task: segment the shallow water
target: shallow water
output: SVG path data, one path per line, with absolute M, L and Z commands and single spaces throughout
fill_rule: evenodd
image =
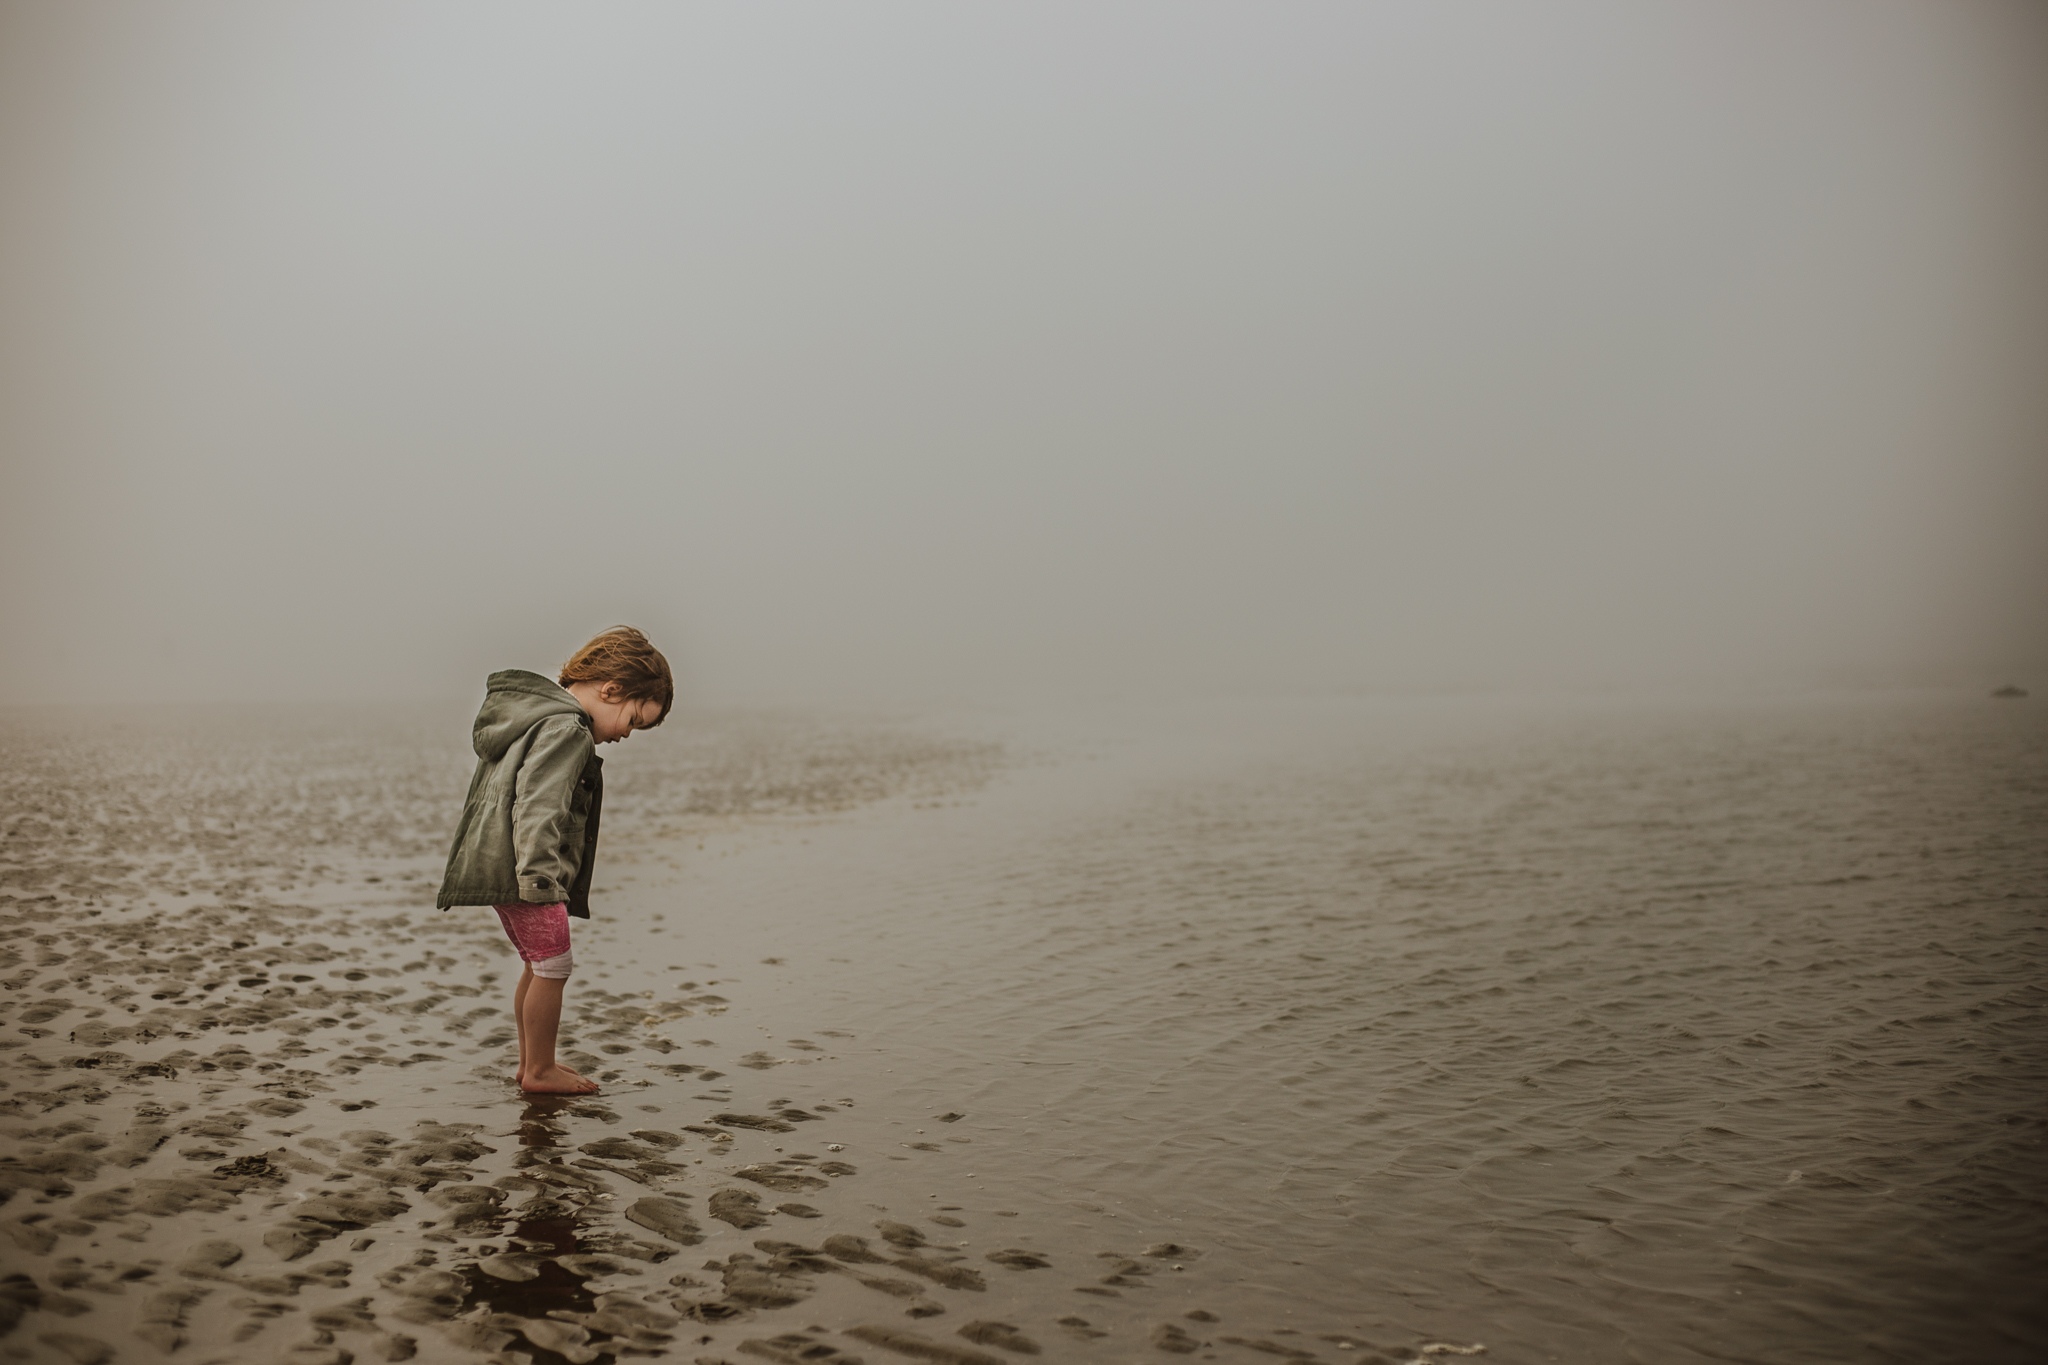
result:
M 614 762 L 598 920 L 579 934 L 579 1049 L 610 1077 L 602 1104 L 521 1103 L 504 1085 L 494 997 L 510 976 L 486 919 L 416 909 L 466 770 L 433 719 L 367 714 L 314 735 L 283 728 L 234 744 L 162 721 L 118 748 L 82 751 L 30 717 L 9 729 L 8 918 L 83 907 L 145 932 L 79 984 L 60 961 L 14 984 L 9 1065 L 13 1262 L 42 1298 L 1 1347 L 43 1358 L 81 1334 L 142 1359 L 173 1331 L 193 1358 L 271 1351 L 594 1360 L 646 1351 L 687 1359 L 892 1357 L 905 1347 L 1017 1359 L 1027 1339 L 1056 1359 L 1373 1359 L 1472 1351 L 1503 1361 L 2037 1359 L 2048 1339 L 2044 1307 L 2048 727 L 2028 704 L 1892 697 L 1701 703 L 1323 702 L 963 717 L 893 727 L 785 717 L 706 717 L 690 732 L 637 741 Z M 248 996 L 253 1014 L 120 987 L 174 923 L 253 966 L 208 997 Z M 304 1211 L 312 1188 L 395 1195 L 397 1213 Z M 683 1241 L 616 1213 L 651 1193 L 687 1211 Z M 80 1026 L 154 1015 L 163 1031 L 109 1041 Z M 121 1054 L 58 1086 L 90 1035 Z M 245 1184 L 220 1169 L 262 1151 L 293 1153 Z M 192 1273 L 190 1245 L 232 1244 L 230 1266 Z M 43 957 L 94 952 L 73 919 Z M 128 1167 L 113 1159 L 153 1131 L 179 1134 Z M 169 758 L 198 751 L 217 759 L 202 782 Z M 191 817 L 227 805 L 242 815 L 234 832 Z M 463 1215 L 457 1189 L 498 1191 Z

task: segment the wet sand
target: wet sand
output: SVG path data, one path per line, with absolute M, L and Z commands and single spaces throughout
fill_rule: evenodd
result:
M 445 834 L 467 774 L 462 715 L 365 711 L 310 723 L 167 712 L 81 739 L 50 712 L 7 717 L 0 895 L 0 1182 L 0 1353 L 19 1360 L 766 1360 L 1497 1359 L 1915 1359 L 1943 1339 L 1987 1360 L 2026 1359 L 2048 1337 L 2027 1286 L 2041 1246 L 2039 928 L 2044 734 L 2031 718 L 1912 706 L 1701 714 L 1292 709 L 889 725 L 795 717 L 684 716 L 612 761 L 596 921 L 579 928 L 563 1051 L 606 1089 L 591 1100 L 528 1100 L 512 1089 L 508 994 L 517 966 L 488 913 L 430 909 Z

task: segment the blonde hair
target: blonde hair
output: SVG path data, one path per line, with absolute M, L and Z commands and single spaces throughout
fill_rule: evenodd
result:
M 671 709 L 674 697 L 673 677 L 667 660 L 638 629 L 622 625 L 606 630 L 592 639 L 562 665 L 558 683 L 565 687 L 573 683 L 617 683 L 625 700 L 658 700 L 662 709 L 652 725 L 659 725 Z

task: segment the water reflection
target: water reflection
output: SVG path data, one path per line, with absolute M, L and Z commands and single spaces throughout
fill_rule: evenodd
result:
M 509 1211 L 511 1226 L 506 1248 L 480 1244 L 477 1259 L 459 1267 L 467 1286 L 464 1310 L 484 1309 L 495 1327 L 513 1333 L 521 1347 L 532 1352 L 538 1365 L 580 1365 L 613 1361 L 614 1354 L 604 1348 L 612 1335 L 575 1320 L 595 1313 L 598 1296 L 587 1287 L 591 1276 L 571 1269 L 576 1259 L 596 1250 L 583 1236 L 584 1224 L 608 1190 L 602 1181 L 569 1164 L 573 1154 L 563 1119 L 574 1112 L 576 1101 L 567 1097 L 532 1097 L 522 1112 L 517 1133 L 517 1174 L 500 1182 L 504 1187 L 530 1191 L 530 1197 Z

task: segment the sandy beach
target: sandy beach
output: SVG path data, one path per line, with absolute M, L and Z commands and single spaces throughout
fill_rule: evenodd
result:
M 510 1085 L 512 957 L 488 912 L 433 911 L 432 889 L 467 769 L 460 713 L 361 710 L 312 723 L 167 710 L 82 736 L 55 711 L 7 717 L 1 1027 L 0 1355 L 30 1361 L 687 1361 L 1306 1360 L 1905 1360 L 1965 1340 L 1973 1360 L 2025 1360 L 2048 1339 L 2030 1281 L 2041 1247 L 2039 926 L 2047 736 L 2030 713 L 1914 700 L 1698 709 L 1335 703 L 889 722 L 782 715 L 686 715 L 615 760 L 593 922 L 580 926 L 564 1049 L 605 1091 L 589 1100 L 523 1099 Z
M 1208 1365 L 2041 1365 L 2048 1336 L 2048 2 L 955 4 L 0 0 L 0 1168 L 0 1365 Z M 512 1002 L 523 966 L 491 907 L 434 908 L 448 899 L 538 898 L 508 919 L 539 963 L 561 962 L 557 898 L 577 916 L 556 1053 L 600 1091 L 546 1098 L 552 982 Z

